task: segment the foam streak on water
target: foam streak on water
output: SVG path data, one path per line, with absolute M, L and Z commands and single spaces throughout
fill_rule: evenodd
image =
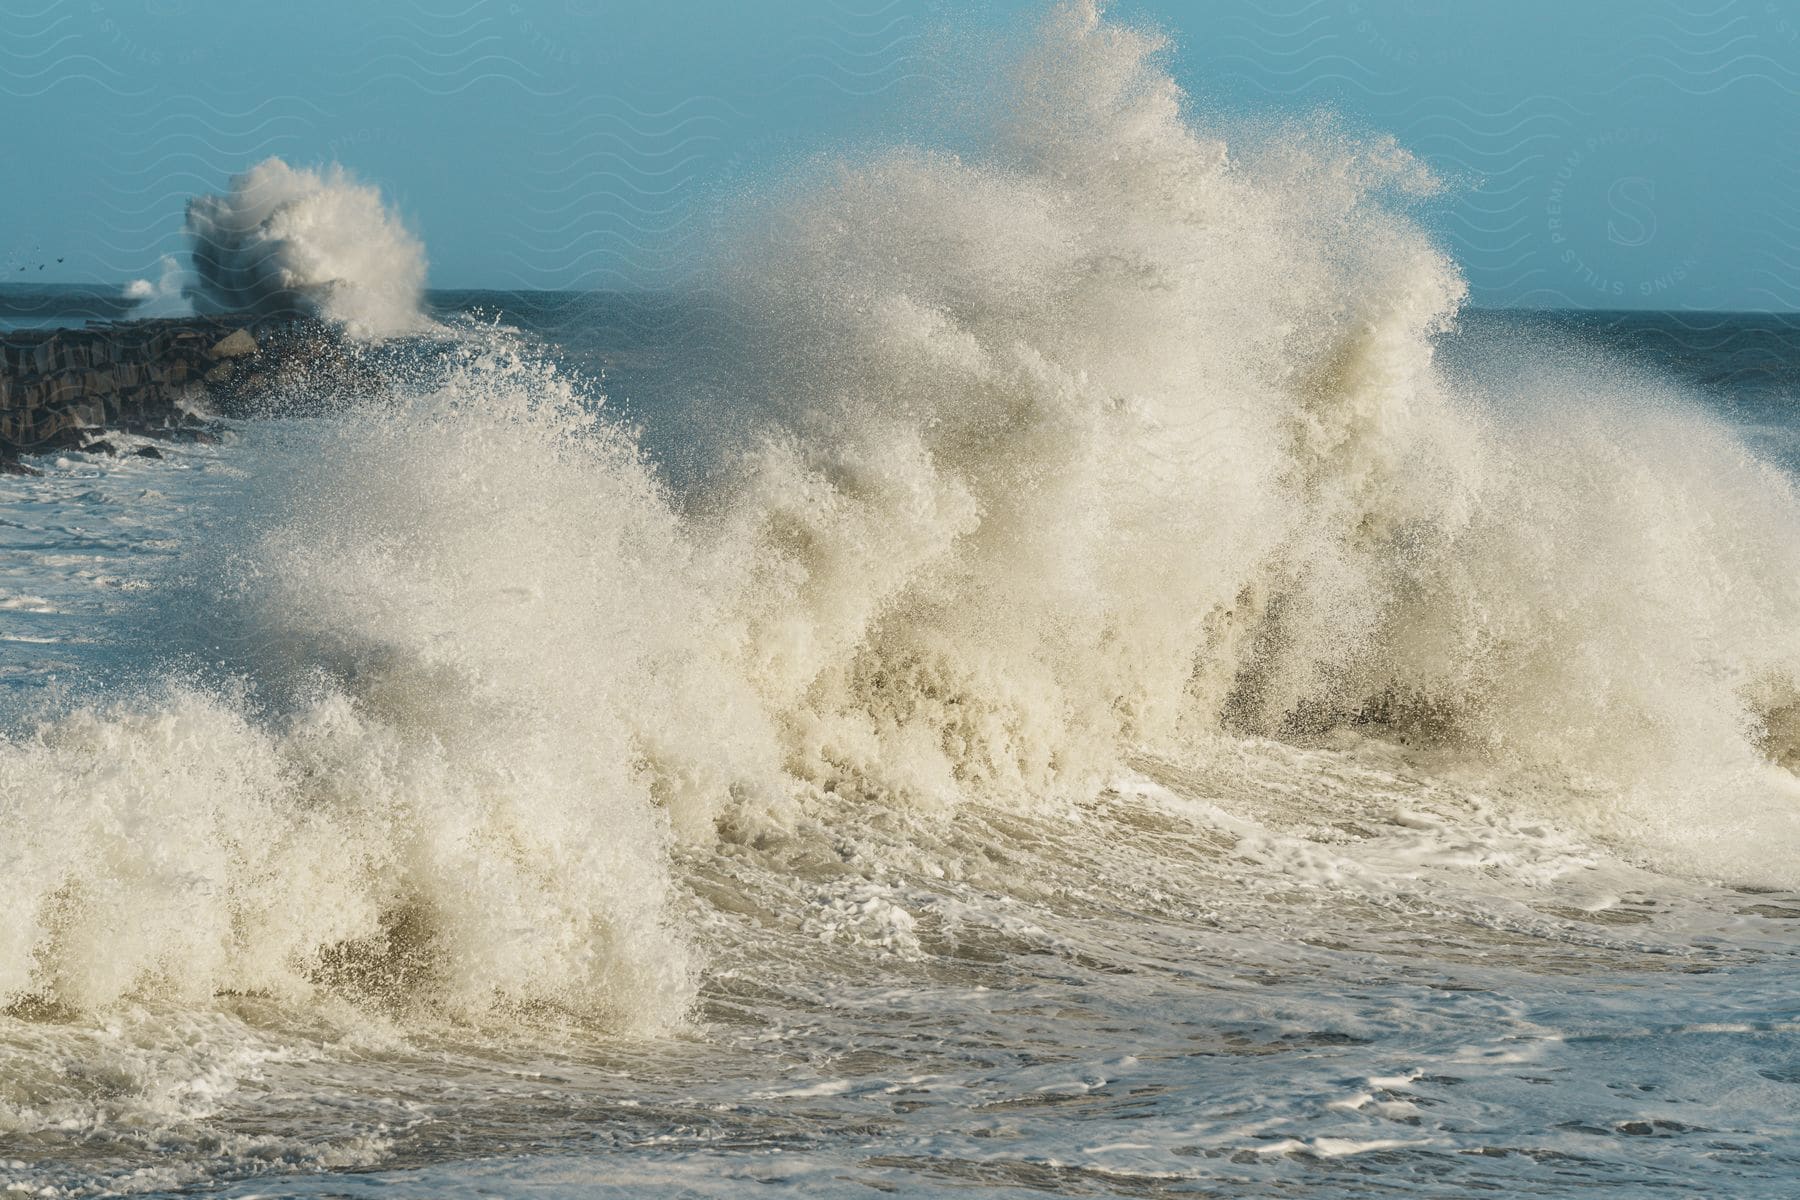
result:
M 1632 1194 L 1656 1186 L 1775 1196 L 1795 1172 L 1795 994 L 1800 505 L 1789 477 L 1668 386 L 1619 366 L 1491 336 L 1445 367 L 1463 285 L 1405 212 L 1432 180 L 1400 149 L 1321 126 L 1251 132 L 1194 129 L 1150 39 L 1073 4 L 1046 22 L 985 145 L 959 156 L 907 147 L 820 167 L 740 205 L 715 280 L 739 321 L 741 374 L 702 420 L 682 486 L 530 337 L 463 320 L 449 349 L 353 412 L 248 425 L 231 445 L 76 465 L 6 485 L 7 740 L 0 747 L 0 1181 L 45 1193 L 737 1195 L 753 1180 L 794 1193 L 1267 1194 Z

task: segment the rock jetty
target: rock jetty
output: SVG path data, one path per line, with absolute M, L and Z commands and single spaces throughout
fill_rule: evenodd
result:
M 254 318 L 240 316 L 149 319 L 53 330 L 23 330 L 0 334 L 0 471 L 29 472 L 21 457 L 71 450 L 105 453 L 113 448 L 102 436 L 113 430 L 168 440 L 208 440 L 215 419 L 243 415 L 269 402 L 297 378 L 310 378 L 340 386 L 363 381 L 355 355 L 347 354 L 341 336 L 329 325 L 303 318 Z

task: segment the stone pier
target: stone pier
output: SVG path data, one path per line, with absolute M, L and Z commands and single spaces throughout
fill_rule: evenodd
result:
M 117 430 L 166 439 L 205 440 L 210 420 L 242 414 L 296 373 L 310 374 L 321 364 L 345 365 L 341 339 L 329 326 L 299 318 L 191 317 L 139 320 L 69 329 L 16 331 L 0 335 L 0 470 L 29 471 L 20 458 L 69 450 L 110 451 L 103 434 Z

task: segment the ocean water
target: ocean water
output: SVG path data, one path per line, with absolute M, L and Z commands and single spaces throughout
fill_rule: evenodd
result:
M 1327 130 L 1195 128 L 1147 38 L 1075 6 L 1053 18 L 1013 72 L 1014 101 L 978 149 L 860 151 L 738 199 L 703 287 L 682 295 L 425 294 L 388 276 L 410 242 L 365 255 L 377 285 L 326 281 L 328 302 L 377 333 L 393 386 L 353 402 L 322 395 L 155 459 L 62 456 L 0 491 L 0 1187 L 40 1196 L 1463 1195 L 1790 1197 L 1800 1173 L 1800 502 L 1799 323 L 1760 315 L 1499 313 L 1465 309 L 1460 275 L 1408 214 L 1430 177 L 1396 147 Z M 380 212 L 321 178 L 295 184 L 318 210 L 379 241 Z

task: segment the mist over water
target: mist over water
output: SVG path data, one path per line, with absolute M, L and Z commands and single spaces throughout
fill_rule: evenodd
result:
M 858 1099 L 955 1086 L 959 1117 L 924 1112 L 913 1129 L 921 1159 L 968 1152 L 958 1121 L 1017 1095 L 1104 1096 L 1121 1077 L 1160 1097 L 1140 1146 L 1032 1109 L 993 1135 L 1088 1174 L 984 1177 L 994 1187 L 1181 1178 L 1204 1148 L 1276 1165 L 1393 1152 L 1484 1154 L 1482 1112 L 1532 1112 L 1473 1031 L 1498 1027 L 1523 1043 L 1581 1006 L 1560 993 L 1534 1008 L 1431 992 L 1421 978 L 1462 977 L 1474 993 L 1535 994 L 1540 957 L 1637 980 L 1704 950 L 1748 974 L 1741 1020 L 1779 1033 L 1785 918 L 1743 909 L 1731 887 L 1799 888 L 1800 509 L 1791 476 L 1752 453 L 1738 433 L 1648 373 L 1509 333 L 1440 363 L 1465 291 L 1457 270 L 1407 214 L 1437 184 L 1403 149 L 1319 122 L 1248 130 L 1194 127 L 1150 37 L 1078 3 L 1055 10 L 1016 67 L 994 129 L 963 155 L 905 146 L 823 164 L 739 202 L 712 279 L 756 367 L 724 392 L 679 487 L 586 379 L 529 336 L 471 319 L 452 324 L 453 348 L 353 412 L 251 427 L 209 467 L 205 528 L 131 614 L 113 685 L 14 719 L 1 753 L 0 1128 L 43 1150 L 50 1185 L 173 1188 L 195 1178 L 386 1164 L 398 1144 L 427 1161 L 508 1147 L 442 1148 L 398 1113 L 474 1109 L 514 1133 L 544 1120 L 500 1060 L 564 1089 L 555 1104 L 620 1104 L 619 1129 L 704 1101 L 778 1145 L 787 1105 L 844 1105 L 814 1123 L 859 1120 Z M 416 328 L 423 255 L 370 188 L 270 160 L 189 210 L 204 298 L 237 309 L 302 302 L 367 337 Z M 1398 1040 L 1411 1057 L 1323 1111 L 1278 1096 L 1231 1055 Z M 264 1111 L 262 1074 L 357 1097 L 346 1129 Z M 1419 1096 L 1426 1065 L 1457 1059 L 1488 1100 Z M 1056 1073 L 1043 1014 L 1104 1003 L 1057 1033 L 1089 1074 Z M 446 1100 L 421 1064 L 441 1045 L 475 1083 Z M 1205 1084 L 1171 1064 L 1197 1039 L 1223 1058 Z M 1344 1090 L 1344 1071 L 1308 1058 L 1294 1087 Z M 645 1166 L 641 1187 L 694 1181 L 684 1159 Z M 910 1043 L 882 1015 L 961 1031 Z M 67 1127 L 99 1137 L 92 1165 L 57 1141 Z M 1708 1097 L 1710 1117 L 1745 1135 L 1737 1101 Z M 145 1167 L 150 1144 L 175 1145 L 180 1166 Z M 1598 1084 L 1557 1118 L 1617 1099 Z M 903 1182 L 913 1165 L 849 1157 Z M 1365 977 L 1393 991 L 1332 1000 Z M 1206 1105 L 1261 1109 L 1257 1125 Z

